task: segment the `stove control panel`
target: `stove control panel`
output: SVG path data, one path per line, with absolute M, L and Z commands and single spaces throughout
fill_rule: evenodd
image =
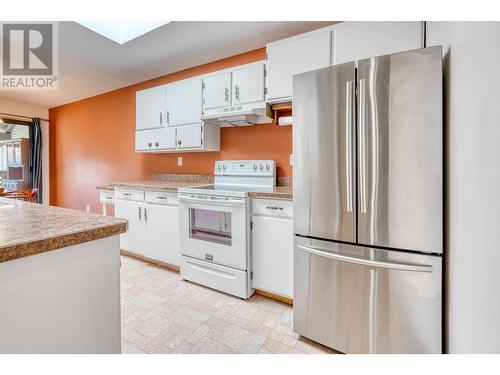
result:
M 275 176 L 276 164 L 274 160 L 223 160 L 215 162 L 215 168 L 214 173 L 215 175 L 234 176 Z

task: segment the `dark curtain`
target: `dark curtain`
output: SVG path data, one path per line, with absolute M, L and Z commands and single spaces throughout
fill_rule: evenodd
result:
M 38 204 L 42 202 L 42 139 L 40 122 L 40 118 L 32 118 L 32 125 L 30 141 L 31 145 L 30 150 L 30 175 L 31 181 L 30 181 L 32 189 L 38 189 L 37 200 Z

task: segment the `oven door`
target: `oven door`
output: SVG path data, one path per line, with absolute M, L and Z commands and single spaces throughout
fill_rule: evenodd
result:
M 243 270 L 247 270 L 247 235 L 248 223 L 246 211 L 247 203 L 245 198 L 240 198 L 186 194 L 179 194 L 180 243 L 181 254 L 187 256 Z

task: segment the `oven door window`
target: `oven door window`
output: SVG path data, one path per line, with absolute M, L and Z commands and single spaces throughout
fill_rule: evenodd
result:
M 232 241 L 231 230 L 231 212 L 224 212 L 194 208 L 190 208 L 190 237 L 196 239 L 230 246 Z

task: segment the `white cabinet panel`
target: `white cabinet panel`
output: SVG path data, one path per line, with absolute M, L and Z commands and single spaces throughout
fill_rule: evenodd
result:
M 267 47 L 268 60 L 267 64 L 268 82 L 268 92 L 267 99 L 270 101 L 278 101 L 284 99 L 291 99 L 293 91 L 293 75 L 329 66 L 331 62 L 331 31 L 326 31 L 286 39 L 268 44 Z
M 231 72 L 226 72 L 217 74 L 203 78 L 203 109 L 209 109 L 222 107 L 226 106 L 231 105 Z
M 240 69 L 237 69 L 232 72 L 232 105 L 264 101 L 264 89 L 265 85 L 264 76 L 264 62 L 257 62 L 259 63 L 252 64 Z
M 423 27 L 422 22 L 418 21 L 404 22 L 364 22 L 344 22 L 335 27 L 334 38 L 334 43 L 333 64 L 337 64 L 382 55 L 419 48 L 423 48 Z
M 202 113 L 202 82 L 201 78 L 193 78 L 172 83 L 167 85 L 166 93 L 167 113 L 167 125 L 172 126 L 190 124 L 200 122 L 200 117 Z
M 178 207 L 167 205 L 145 204 L 146 248 L 146 256 L 152 259 L 161 261 L 176 266 L 180 266 L 179 235 L 179 230 Z
M 157 150 L 161 150 L 174 149 L 176 145 L 176 132 L 175 128 L 167 127 L 168 128 L 156 129 L 155 131 L 154 148 Z
M 136 131 L 135 138 L 135 150 L 138 151 L 146 151 L 153 150 L 154 146 L 155 130 L 142 130 L 140 131 Z
M 141 130 L 158 128 L 166 125 L 165 113 L 166 109 L 166 91 L 165 86 L 161 86 L 136 92 L 136 130 Z
M 115 199 L 115 216 L 119 218 L 128 219 L 128 231 L 120 235 L 120 248 L 132 252 L 139 254 L 144 255 L 144 234 L 145 234 L 143 222 L 143 213 L 142 202 L 119 200 L 121 199 Z
M 269 292 L 290 298 L 293 298 L 293 220 L 288 218 L 284 218 L 260 216 L 253 216 L 252 220 L 253 224 L 252 239 L 252 263 L 253 279 L 252 284 L 253 288 Z
M 177 128 L 177 148 L 198 148 L 202 146 L 202 124 L 201 123 L 197 124 L 182 126 Z

